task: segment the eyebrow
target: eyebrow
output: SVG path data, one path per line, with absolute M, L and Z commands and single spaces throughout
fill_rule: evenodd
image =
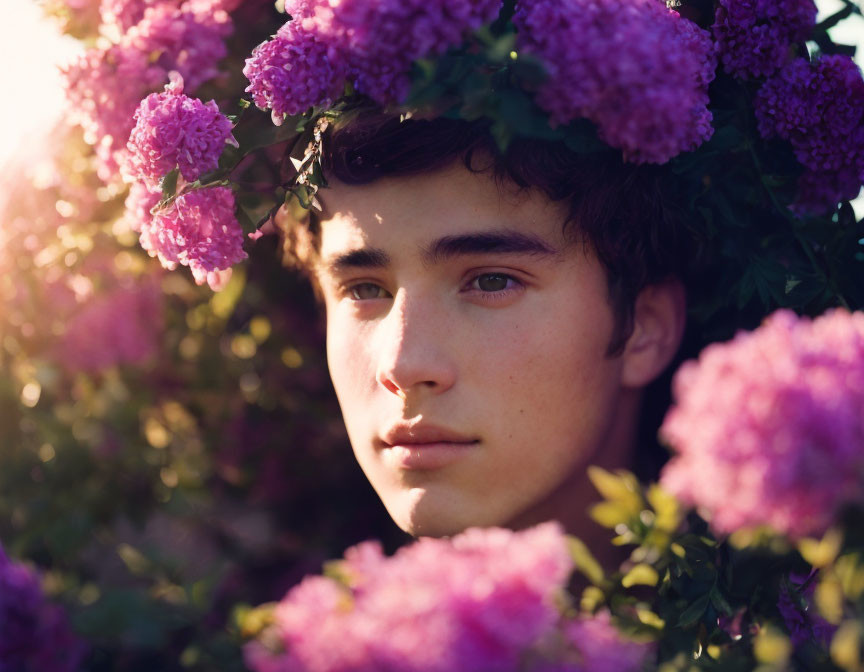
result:
M 536 256 L 551 256 L 559 253 L 541 238 L 537 236 L 514 231 L 495 231 L 449 236 L 443 237 L 435 241 L 422 252 L 424 263 L 432 265 L 460 256 L 482 254 L 518 254 Z
M 437 264 L 459 256 L 493 254 L 518 254 L 536 256 L 553 256 L 560 253 L 538 236 L 512 231 L 495 231 L 447 236 L 438 239 L 422 250 L 421 255 L 424 264 L 429 265 Z M 332 274 L 336 274 L 358 269 L 377 269 L 386 268 L 391 262 L 391 257 L 384 250 L 376 248 L 362 248 L 335 255 L 327 260 L 321 265 Z

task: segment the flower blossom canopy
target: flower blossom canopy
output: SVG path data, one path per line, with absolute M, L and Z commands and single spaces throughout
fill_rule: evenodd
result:
M 157 284 L 151 280 L 144 280 L 136 285 L 114 288 L 103 294 L 94 295 L 79 311 L 70 318 L 60 344 L 63 356 L 58 358 L 69 371 L 98 372 L 117 365 L 142 365 L 158 355 L 159 339 L 163 323 L 162 308 L 162 294 Z
M 697 361 L 684 364 L 673 382 L 675 401 L 661 428 L 661 435 L 677 453 L 664 469 L 660 483 L 688 504 L 696 505 L 719 533 L 766 525 L 793 538 L 824 533 L 844 503 L 861 501 L 864 491 L 864 313 L 836 309 L 815 320 L 797 317 L 790 311 L 778 311 L 754 332 L 742 333 L 730 342 L 708 346 Z
M 179 4 L 179 0 L 101 0 L 100 9 L 101 20 L 104 25 L 117 27 L 121 32 L 125 32 L 141 21 L 147 8 L 157 4 L 171 4 L 175 6 Z
M 788 62 L 792 45 L 806 40 L 816 23 L 817 9 L 814 0 L 719 0 L 712 31 L 718 46 L 720 60 L 727 72 L 742 78 L 756 78 L 770 75 Z
M 759 91 L 754 101 L 760 134 L 765 138 L 779 137 L 790 142 L 797 158 L 807 170 L 799 183 L 797 206 L 800 211 L 819 213 L 835 207 L 839 201 L 856 198 L 864 181 L 864 81 L 860 70 L 850 57 L 839 55 L 826 55 L 811 63 L 802 58 L 793 61 L 766 82 Z
M 237 144 L 232 135 L 232 124 L 228 118 L 221 114 L 214 100 L 206 103 L 183 94 L 183 80 L 175 73 L 172 77 L 172 83 L 166 87 L 164 93 L 152 94 L 143 100 L 134 115 L 135 123 L 128 142 L 129 158 L 125 170 L 134 179 L 140 180 L 152 188 L 156 188 L 163 177 L 177 166 L 184 180 L 194 181 L 204 174 L 217 168 L 219 159 L 226 142 Z
M 548 72 L 548 80 L 539 87 L 536 99 L 555 124 L 567 124 L 579 118 L 587 118 L 597 125 L 600 138 L 612 146 L 623 150 L 625 159 L 632 162 L 664 163 L 679 153 L 694 149 L 712 136 L 712 116 L 708 109 L 708 85 L 715 75 L 716 61 L 713 44 L 708 33 L 656 0 L 518 0 L 514 20 L 518 30 L 517 49 L 541 59 Z
M 104 0 L 102 10 L 106 18 L 124 25 L 135 21 L 116 43 L 91 48 L 65 68 L 65 86 L 73 123 L 80 124 L 85 132 L 85 140 L 96 147 L 99 177 L 106 183 L 112 181 L 126 158 L 126 145 L 134 123 L 134 113 L 143 97 L 167 83 L 170 72 L 178 72 L 184 79 L 187 90 L 193 90 L 219 73 L 217 65 L 227 53 L 224 41 L 232 29 L 231 19 L 223 8 L 229 0 L 188 0 L 182 4 L 175 0 L 165 0 L 157 3 L 146 0 Z
M 227 278 L 223 272 L 247 257 L 242 247 L 243 233 L 235 217 L 235 199 L 232 191 L 224 186 L 190 191 L 180 195 L 166 208 L 156 212 L 151 221 L 142 223 L 140 241 L 143 248 L 158 258 L 165 268 L 172 269 L 179 265 L 189 266 L 197 284 L 206 282 L 214 289 L 221 288 Z
M 86 141 L 95 145 L 100 164 L 99 177 L 108 182 L 116 173 L 124 155 L 125 145 L 134 124 L 134 114 L 142 96 L 142 92 L 157 86 L 163 81 L 165 71 L 149 62 L 146 54 L 117 45 L 106 48 L 94 48 L 87 51 L 65 70 L 66 88 L 72 114 L 71 121 L 83 127 Z
M 84 653 L 83 644 L 76 639 L 69 628 L 65 615 L 60 608 L 48 602 L 43 594 L 38 576 L 28 568 L 12 562 L 0 548 L 0 634 L 0 670 L 25 670 L 29 672 L 76 672 Z
M 142 19 L 123 36 L 122 43 L 125 47 L 155 58 L 155 62 L 167 72 L 176 70 L 182 76 L 188 89 L 192 91 L 219 74 L 218 63 L 228 54 L 224 39 L 231 34 L 233 28 L 229 15 L 223 10 L 209 11 L 207 6 L 190 2 L 178 7 L 171 1 L 146 8 Z
M 424 539 L 398 551 L 394 557 L 386 558 L 376 543 L 368 542 L 349 550 L 337 570 L 345 583 L 319 576 L 308 577 L 288 594 L 275 610 L 275 625 L 270 635 L 273 651 L 260 641 L 246 648 L 247 663 L 257 672 L 300 670 L 318 672 L 390 670 L 426 672 L 478 672 L 519 669 L 520 656 L 559 623 L 561 616 L 555 601 L 562 595 L 573 566 L 564 534 L 558 524 L 549 523 L 520 533 L 501 529 L 472 529 L 450 540 Z
M 408 95 L 412 63 L 418 59 L 441 54 L 451 47 L 458 46 L 470 31 L 494 20 L 500 10 L 501 0 L 482 0 L 471 2 L 460 0 L 342 0 L 337 3 L 326 0 L 288 0 L 286 10 L 294 19 L 281 28 L 273 39 L 260 45 L 248 61 L 244 72 L 250 81 L 248 89 L 259 108 L 273 110 L 274 120 L 285 114 L 297 114 L 313 106 L 328 105 L 342 92 L 342 84 L 347 76 L 357 90 L 383 105 L 401 102 Z

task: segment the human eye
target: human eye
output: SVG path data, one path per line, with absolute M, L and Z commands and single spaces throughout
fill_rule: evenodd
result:
M 514 296 L 525 289 L 525 284 L 512 275 L 507 273 L 491 271 L 477 274 L 470 278 L 463 290 L 474 298 L 487 302 L 505 300 Z
M 349 300 L 356 301 L 365 301 L 377 299 L 390 298 L 389 292 L 379 285 L 372 282 L 359 282 L 345 288 L 345 295 Z

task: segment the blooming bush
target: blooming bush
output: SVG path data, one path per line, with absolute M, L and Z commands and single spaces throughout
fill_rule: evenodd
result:
M 742 78 L 757 78 L 771 75 L 789 61 L 792 46 L 808 39 L 816 23 L 817 9 L 814 0 L 720 0 L 717 4 L 715 21 L 711 29 L 716 41 L 721 63 L 728 72 Z
M 718 532 L 729 533 L 742 528 L 766 525 L 793 538 L 825 533 L 843 505 L 862 501 L 864 490 L 864 314 L 838 310 L 812 321 L 798 318 L 790 312 L 775 313 L 757 332 L 740 334 L 731 343 L 710 345 L 696 362 L 687 363 L 677 375 L 674 385 L 675 402 L 660 431 L 676 453 L 664 469 L 661 483 L 684 501 L 698 506 Z
M 597 124 L 600 137 L 614 147 L 622 149 L 627 160 L 638 162 L 664 163 L 681 152 L 694 149 L 712 136 L 711 114 L 708 110 L 708 84 L 713 80 L 716 61 L 710 36 L 688 20 L 654 0 L 603 2 L 596 0 L 525 0 L 517 3 L 516 22 L 519 48 L 540 58 L 548 70 L 548 78 L 538 91 L 537 100 L 555 123 L 566 124 L 578 118 L 586 118 Z M 579 43 L 581 48 L 575 53 L 572 45 Z
M 552 522 L 520 533 L 499 529 L 471 529 L 449 540 L 423 539 L 387 558 L 373 542 L 347 550 L 344 560 L 330 570 L 335 577 L 309 576 L 274 608 L 272 628 L 246 648 L 247 662 L 257 672 L 300 670 L 316 672 L 375 670 L 473 672 L 522 669 L 591 672 L 614 669 L 624 672 L 639 670 L 650 648 L 626 641 L 611 624 L 608 613 L 573 620 L 563 617 L 565 586 L 573 566 L 562 529 Z
M 68 370 L 97 372 L 119 365 L 143 365 L 155 359 L 163 326 L 162 305 L 162 296 L 157 284 L 148 278 L 136 285 L 116 288 L 92 297 L 69 320 L 55 356 Z
M 779 137 L 790 142 L 798 159 L 807 170 L 799 185 L 798 206 L 801 211 L 819 213 L 836 206 L 838 201 L 856 198 L 864 180 L 864 81 L 860 70 L 850 57 L 829 54 L 812 63 L 802 59 L 794 60 L 763 85 L 754 102 L 761 135 L 766 138 Z
M 207 283 L 214 289 L 222 288 L 229 277 L 225 272 L 247 256 L 242 247 L 243 233 L 234 215 L 235 203 L 232 191 L 224 187 L 217 187 L 209 189 L 192 191 L 178 196 L 170 206 L 156 212 L 150 222 L 143 224 L 141 228 L 141 246 L 153 256 L 157 256 L 165 268 L 174 269 L 178 264 L 189 267 L 197 284 Z
M 250 83 L 246 91 L 252 94 L 253 101 L 259 108 L 272 110 L 272 120 L 280 126 L 284 116 L 298 114 L 316 105 L 329 105 L 341 94 L 347 73 L 340 53 L 315 30 L 306 29 L 301 21 L 290 21 L 280 30 L 278 35 L 256 47 L 243 70 Z
M 117 177 L 118 167 L 124 163 L 126 146 L 134 124 L 134 112 L 145 95 L 167 83 L 169 72 L 176 71 L 182 76 L 190 91 L 218 74 L 218 63 L 227 53 L 224 41 L 232 30 L 231 17 L 215 3 L 201 0 L 188 0 L 180 6 L 175 0 L 157 2 L 139 2 L 105 3 L 102 8 L 107 18 L 127 27 L 114 43 L 91 48 L 65 69 L 66 88 L 73 120 L 85 129 L 87 141 L 97 147 L 100 177 L 107 182 Z
M 0 241 L 0 532 L 18 556 L 37 560 L 52 591 L 62 595 L 75 631 L 92 643 L 85 668 L 242 672 L 240 630 L 254 634 L 256 617 L 270 624 L 245 651 L 255 669 L 305 669 L 342 663 L 379 669 L 434 669 L 438 665 L 577 672 L 658 667 L 664 671 L 782 669 L 858 672 L 863 577 L 860 510 L 841 504 L 845 478 L 829 481 L 825 467 L 845 465 L 838 432 L 854 424 L 843 419 L 824 432 L 832 460 L 813 459 L 793 438 L 788 444 L 801 463 L 776 461 L 793 484 L 791 507 L 801 506 L 801 464 L 815 464 L 815 507 L 826 505 L 818 526 L 760 534 L 720 533 L 683 506 L 715 488 L 714 479 L 682 503 L 658 486 L 641 487 L 633 475 L 592 472 L 604 498 L 590 514 L 613 533 L 624 564 L 601 567 L 579 543 L 553 534 L 482 533 L 450 544 L 426 540 L 387 559 L 376 546 L 359 546 L 325 577 L 308 577 L 273 610 L 248 611 L 248 606 L 280 595 L 350 543 L 377 536 L 391 549 L 402 543 L 353 465 L 321 356 L 320 320 L 307 287 L 279 267 L 273 224 L 287 224 L 282 206 L 293 193 L 286 153 L 308 159 L 301 177 L 315 179 L 314 144 L 354 101 L 354 88 L 402 113 L 486 120 L 502 149 L 515 138 L 550 140 L 583 152 L 614 152 L 645 162 L 694 146 L 659 170 L 686 196 L 688 224 L 712 252 L 704 283 L 691 288 L 694 339 L 723 337 L 781 305 L 814 314 L 835 303 L 864 306 L 858 263 L 860 225 L 836 199 L 856 191 L 858 78 L 820 28 L 814 35 L 822 52 L 807 69 L 788 61 L 808 11 L 807 3 L 785 3 L 782 15 L 757 3 L 726 2 L 722 27 L 716 3 L 684 1 L 675 13 L 641 0 L 601 3 L 520 1 L 516 24 L 507 14 L 491 25 L 500 3 L 286 0 L 290 21 L 268 0 L 48 0 L 91 50 L 68 71 L 69 118 L 85 127 L 89 148 L 73 130 L 52 143 L 66 162 L 46 172 L 29 149 L 33 183 L 28 191 L 4 180 L 3 198 L 28 199 L 27 207 L 4 210 Z M 765 106 L 765 141 L 753 124 L 755 81 L 743 84 L 731 73 L 755 67 L 754 52 L 781 69 L 762 88 L 778 92 Z M 767 494 L 745 521 L 767 522 L 783 505 L 778 479 L 759 484 Z M 799 201 L 832 205 L 826 216 L 797 219 L 784 208 L 797 189 Z M 741 429 L 766 442 L 748 455 L 758 461 L 771 452 L 777 417 L 765 412 L 769 427 Z M 590 85 L 608 97 L 573 118 L 566 109 Z M 723 378 L 714 389 L 755 390 L 753 367 L 740 366 L 740 387 Z M 161 264 L 190 266 L 194 279 L 224 289 L 215 296 L 182 273 L 162 273 Z M 835 367 L 821 377 L 803 357 L 801 381 L 842 380 Z M 117 167 L 131 162 L 136 151 L 138 180 L 126 190 Z M 552 71 L 579 75 L 554 100 Z M 717 448 L 708 467 L 723 478 L 735 476 Z M 150 120 L 134 133 L 135 111 L 148 93 Z M 560 20 L 566 39 L 541 31 L 543 17 Z M 161 92 L 173 71 L 184 77 L 184 91 Z M 714 430 L 719 412 L 705 402 L 705 428 Z M 269 114 L 236 103 L 247 86 L 250 100 Z M 231 265 L 249 253 L 253 260 L 229 277 Z M 477 104 L 478 80 L 495 93 Z M 811 413 L 812 427 L 827 426 L 822 411 Z M 818 130 L 796 131 L 796 114 Z M 218 100 L 224 117 L 194 94 Z M 547 123 L 557 104 L 562 116 L 556 129 Z M 807 168 L 799 182 L 793 151 Z M 786 68 L 802 70 L 781 87 Z M 714 51 L 726 65 L 715 73 Z
M 218 161 L 226 142 L 236 142 L 231 134 L 232 124 L 219 110 L 215 102 L 204 103 L 183 94 L 183 80 L 176 74 L 174 81 L 166 87 L 164 93 L 150 95 L 141 102 L 134 116 L 135 122 L 128 144 L 129 158 L 126 170 L 128 175 L 154 189 L 158 187 L 163 177 L 176 167 L 183 178 L 188 181 L 197 180 L 202 174 L 216 169 Z
M 28 568 L 13 562 L 0 550 L 0 653 L 0 669 L 33 672 L 76 672 L 84 654 L 84 644 L 74 637 L 69 628 L 65 615 L 61 609 L 47 601 L 43 594 L 38 576 Z

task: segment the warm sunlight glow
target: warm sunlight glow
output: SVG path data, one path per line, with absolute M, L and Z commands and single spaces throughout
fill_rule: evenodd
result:
M 3 64 L 3 71 L 0 75 L 5 98 L 0 106 L 0 165 L 4 164 L 16 154 L 41 139 L 59 117 L 63 107 L 63 95 L 57 64 L 65 62 L 80 49 L 77 42 L 61 35 L 53 23 L 43 17 L 41 9 L 34 0 L 3 0 L 0 4 L 0 60 Z

